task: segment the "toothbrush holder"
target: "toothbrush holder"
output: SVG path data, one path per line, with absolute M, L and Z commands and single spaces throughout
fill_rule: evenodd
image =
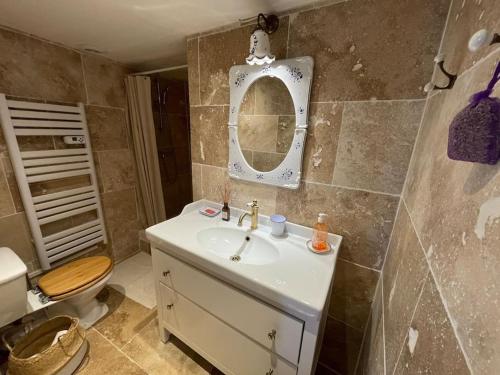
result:
M 271 228 L 271 234 L 275 236 L 281 236 L 284 234 L 286 225 L 286 217 L 282 215 L 277 214 L 270 216 Z

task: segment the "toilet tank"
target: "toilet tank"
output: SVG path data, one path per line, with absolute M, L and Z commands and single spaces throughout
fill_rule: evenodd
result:
M 27 268 L 23 261 L 10 249 L 5 247 L 0 247 L 0 328 L 26 315 L 27 311 L 27 287 L 26 278 Z

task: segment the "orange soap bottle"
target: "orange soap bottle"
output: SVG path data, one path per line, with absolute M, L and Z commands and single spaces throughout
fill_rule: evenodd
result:
M 328 225 L 326 224 L 326 220 L 328 215 L 324 213 L 319 213 L 317 223 L 315 223 L 313 227 L 312 246 L 315 250 L 322 251 L 328 251 L 327 237 L 328 239 Z

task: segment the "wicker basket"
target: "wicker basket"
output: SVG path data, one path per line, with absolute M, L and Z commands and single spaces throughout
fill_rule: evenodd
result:
M 74 365 L 74 358 L 80 353 L 83 346 L 88 346 L 85 337 L 85 332 L 78 324 L 78 319 L 67 316 L 58 316 L 40 325 L 16 343 L 9 357 L 8 370 L 8 375 L 52 375 L 65 372 L 65 368 L 69 364 Z M 59 337 L 56 344 L 51 345 L 57 332 L 67 329 L 67 333 Z

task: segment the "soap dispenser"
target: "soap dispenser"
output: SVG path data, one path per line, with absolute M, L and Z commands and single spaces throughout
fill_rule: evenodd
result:
M 326 224 L 326 220 L 328 215 L 324 213 L 319 213 L 317 221 L 313 227 L 312 244 L 313 249 L 319 251 L 328 251 L 329 248 L 327 240 L 328 238 L 328 225 Z

